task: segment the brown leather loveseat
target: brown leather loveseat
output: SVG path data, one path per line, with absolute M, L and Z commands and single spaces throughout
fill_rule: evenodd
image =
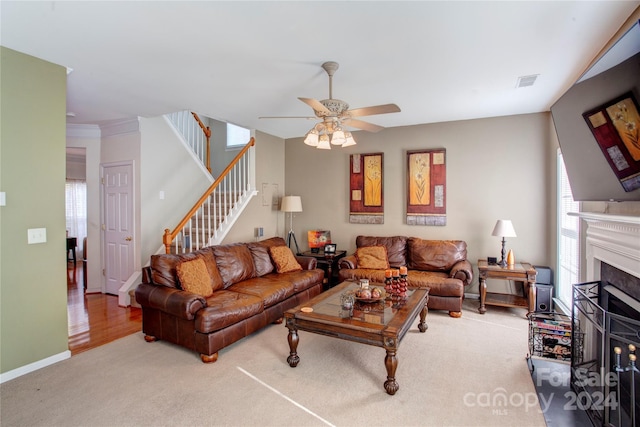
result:
M 451 317 L 460 317 L 462 313 L 462 303 L 464 296 L 464 287 L 471 284 L 473 277 L 472 265 L 467 260 L 467 247 L 466 242 L 459 240 L 427 240 L 413 237 L 397 236 L 389 237 L 357 236 L 356 241 L 357 252 L 339 260 L 339 279 L 344 280 L 366 278 L 378 282 L 383 282 L 385 277 L 385 268 L 364 268 L 358 265 L 358 255 L 360 248 L 378 247 L 383 246 L 386 250 L 387 262 L 390 268 L 398 268 L 405 265 L 408 269 L 408 278 L 409 287 L 422 287 L 430 289 L 429 293 L 428 308 L 438 310 L 448 310 Z
M 285 311 L 302 303 L 319 294 L 322 290 L 324 271 L 316 268 L 317 259 L 310 257 L 294 257 L 282 238 L 276 237 L 259 242 L 241 243 L 207 247 L 191 253 L 177 255 L 171 254 L 152 255 L 150 265 L 143 270 L 143 282 L 136 287 L 135 298 L 142 308 L 142 328 L 146 341 L 165 340 L 198 352 L 205 363 L 216 362 L 219 350 L 235 342 L 268 324 L 281 321 Z M 282 266 L 282 272 L 294 267 L 293 271 L 278 273 Z M 288 251 L 289 257 L 283 256 Z

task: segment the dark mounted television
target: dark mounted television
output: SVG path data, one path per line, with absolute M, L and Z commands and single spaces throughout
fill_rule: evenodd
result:
M 579 201 L 640 201 L 640 174 L 635 172 L 640 168 L 640 156 L 634 152 L 635 148 L 632 141 L 614 126 L 614 112 L 606 108 L 630 97 L 640 101 L 640 22 L 636 22 L 550 109 L 562 153 L 574 200 Z M 640 126 L 636 126 L 637 134 L 640 134 Z M 629 130 L 636 125 L 632 121 Z

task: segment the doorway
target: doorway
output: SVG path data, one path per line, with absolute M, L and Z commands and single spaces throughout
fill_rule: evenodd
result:
M 119 338 L 141 331 L 141 309 L 134 307 L 122 307 L 118 305 L 118 297 L 100 292 L 86 293 L 88 275 L 85 270 L 87 266 L 83 261 L 86 257 L 84 239 L 87 234 L 88 219 L 87 210 L 87 202 L 91 186 L 87 184 L 87 149 L 80 147 L 67 147 L 67 175 L 66 208 L 67 212 L 66 227 L 70 237 L 76 237 L 77 245 L 76 252 L 77 262 L 67 261 L 67 300 L 69 347 L 72 355 L 97 347 Z M 87 263 L 101 264 L 100 259 L 88 259 Z M 94 281 L 92 287 L 95 291 L 101 287 Z M 95 187 L 93 196 L 99 197 Z M 100 245 L 97 241 L 89 244 Z M 95 183 L 96 177 L 90 178 Z
M 82 243 L 87 234 L 87 196 L 86 173 L 86 148 L 76 148 L 66 147 L 66 168 L 65 201 L 66 231 L 68 239 L 76 239 L 71 241 L 75 242 L 74 247 L 68 249 L 73 249 L 75 254 L 76 260 L 83 259 L 82 249 Z

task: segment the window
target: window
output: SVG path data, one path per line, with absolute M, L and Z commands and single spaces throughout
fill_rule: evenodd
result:
M 87 199 L 86 182 L 81 180 L 67 180 L 65 188 L 66 212 L 66 228 L 70 237 L 76 237 L 81 257 L 82 255 L 82 247 L 81 243 L 83 238 L 87 236 Z
M 237 148 L 245 146 L 249 141 L 251 137 L 251 133 L 249 129 L 245 128 L 229 123 L 227 123 L 227 148 Z
M 558 259 L 556 283 L 556 297 L 567 307 L 571 307 L 572 299 L 572 284 L 579 283 L 580 261 L 580 218 L 568 215 L 568 212 L 580 212 L 580 203 L 574 202 L 561 151 L 558 149 L 557 164 L 558 171 L 557 210 Z

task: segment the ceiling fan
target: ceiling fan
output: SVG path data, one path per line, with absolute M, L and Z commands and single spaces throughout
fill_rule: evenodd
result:
M 337 62 L 329 61 L 322 64 L 323 68 L 329 76 L 329 98 L 320 101 L 310 98 L 297 98 L 314 109 L 315 117 L 299 116 L 264 116 L 259 118 L 263 119 L 280 118 L 299 118 L 312 119 L 317 118 L 321 120 L 306 134 L 304 142 L 309 145 L 324 149 L 331 149 L 329 144 L 345 146 L 356 145 L 350 132 L 343 128 L 347 126 L 371 132 L 377 132 L 385 128 L 383 127 L 354 118 L 365 116 L 401 112 L 400 108 L 395 104 L 387 104 L 353 109 L 349 110 L 349 103 L 332 97 L 332 79 L 335 72 L 340 66 Z

